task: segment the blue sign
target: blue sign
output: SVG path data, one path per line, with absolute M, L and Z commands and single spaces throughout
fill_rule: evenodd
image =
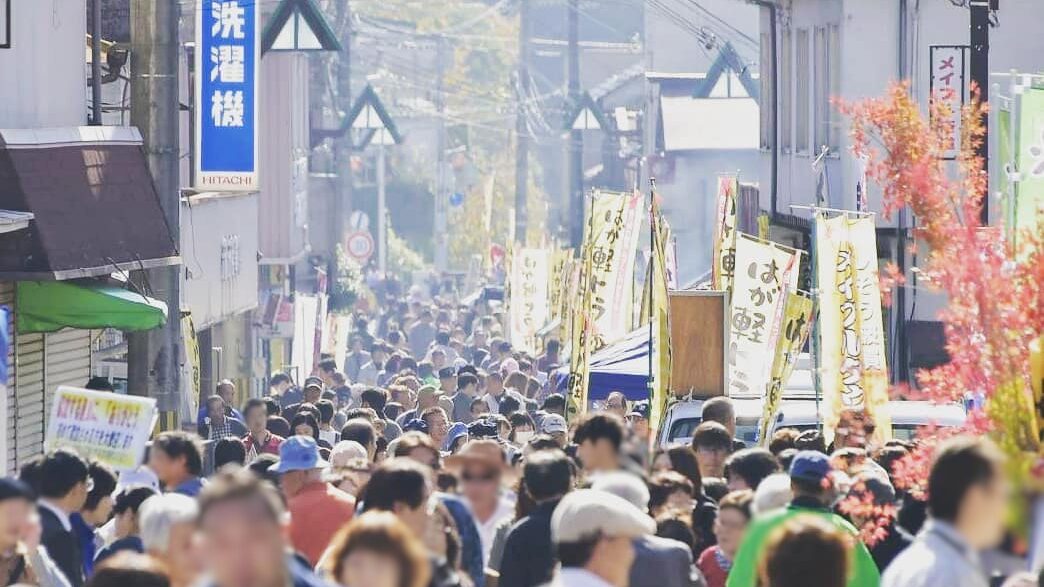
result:
M 196 143 L 196 189 L 211 191 L 254 191 L 258 190 L 257 173 L 258 150 L 257 127 L 257 87 L 259 63 L 258 20 L 258 0 L 197 0 L 195 79 Z

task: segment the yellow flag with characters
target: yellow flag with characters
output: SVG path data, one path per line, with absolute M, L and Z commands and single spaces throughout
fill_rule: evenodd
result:
M 810 332 L 814 306 L 813 299 L 809 293 L 798 290 L 787 290 L 780 331 L 776 347 L 765 398 L 762 416 L 759 425 L 759 441 L 762 446 L 767 446 L 769 441 L 769 430 L 781 402 L 783 388 L 787 383 Z
M 642 302 L 640 323 L 644 326 L 650 327 L 653 372 L 652 373 L 649 424 L 651 430 L 657 430 L 665 413 L 670 394 L 670 378 L 672 361 L 669 316 L 669 280 L 667 262 L 667 247 L 670 240 L 670 228 L 660 211 L 654 195 L 650 213 L 650 226 L 652 231 L 650 260 Z

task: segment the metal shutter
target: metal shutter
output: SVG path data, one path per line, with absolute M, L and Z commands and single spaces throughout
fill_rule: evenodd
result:
M 0 282 L 0 305 L 6 306 L 9 310 L 8 329 L 8 335 L 9 347 L 6 358 L 8 370 L 8 377 L 5 401 L 5 436 L 6 454 L 2 455 L 4 459 L 4 471 L 13 472 L 15 465 L 15 448 L 14 437 L 15 425 L 14 398 L 16 377 L 15 366 L 14 318 L 15 300 L 15 284 L 11 282 Z
M 13 441 L 15 462 L 16 467 L 43 452 L 45 409 L 44 378 L 44 336 L 41 332 L 40 333 L 16 334 L 15 343 L 16 356 L 15 363 L 17 373 L 14 400 L 9 406 L 9 410 L 14 412 L 15 423 L 13 427 L 14 437 Z
M 66 385 L 83 388 L 91 375 L 91 331 L 67 328 L 56 332 L 45 334 L 45 382 L 46 386 L 45 403 L 45 413 L 49 415 L 57 388 L 62 385 Z

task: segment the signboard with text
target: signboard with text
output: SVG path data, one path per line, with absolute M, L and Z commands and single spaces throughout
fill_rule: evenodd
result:
M 251 0 L 197 0 L 195 68 L 196 74 L 195 95 L 196 127 L 195 188 L 207 191 L 256 191 L 258 187 L 257 87 L 260 56 L 258 38 L 258 2 Z
M 157 415 L 155 399 L 82 389 L 68 386 L 59 386 L 56 392 L 46 430 L 45 449 L 70 448 L 76 450 L 81 456 L 93 458 L 105 463 L 118 470 L 130 470 L 140 465 L 144 456 L 146 445 L 154 427 Z
M 967 86 L 965 73 L 967 46 L 954 45 L 950 46 L 934 45 L 929 47 L 930 67 L 930 95 L 949 106 L 950 115 L 946 123 L 951 126 L 952 143 L 944 156 L 948 159 L 955 158 L 960 149 L 961 117 L 962 109 L 967 99 Z

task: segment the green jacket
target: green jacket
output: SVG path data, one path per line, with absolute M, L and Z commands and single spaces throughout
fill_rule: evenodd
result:
M 757 567 L 766 542 L 771 532 L 788 520 L 801 515 L 816 515 L 832 523 L 844 531 L 858 538 L 858 530 L 843 518 L 825 509 L 812 508 L 790 505 L 785 509 L 755 519 L 748 526 L 727 579 L 727 587 L 756 587 L 758 583 L 757 578 Z M 851 574 L 846 587 L 878 587 L 880 582 L 879 571 L 866 546 L 857 539 Z

